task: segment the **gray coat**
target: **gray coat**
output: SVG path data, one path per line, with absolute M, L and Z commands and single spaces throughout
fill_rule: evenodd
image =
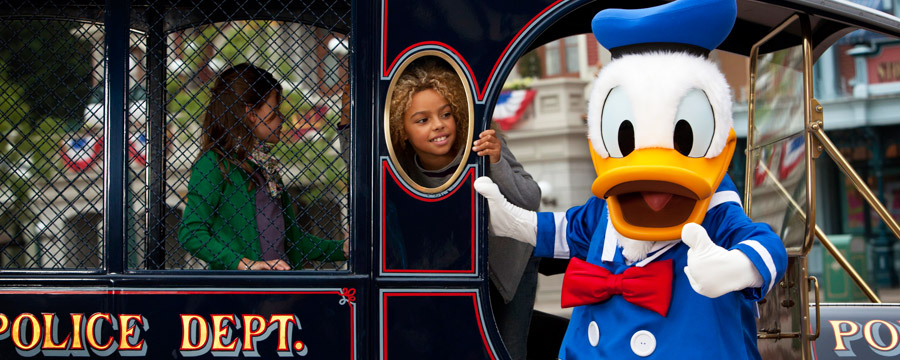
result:
M 488 269 L 490 278 L 503 297 L 504 301 L 508 303 L 515 294 L 526 266 L 533 253 L 533 246 L 509 238 L 490 235 L 488 239 L 489 254 L 488 259 Z M 498 186 L 502 194 L 513 204 L 528 210 L 536 211 L 540 205 L 541 192 L 537 183 L 516 159 L 509 149 L 505 139 L 500 135 L 502 146 L 500 159 L 497 163 L 489 164 L 489 176 Z M 426 187 L 436 187 L 447 181 L 462 159 L 462 151 L 446 168 L 435 170 L 426 170 L 421 167 L 413 156 L 401 160 L 402 165 L 410 177 L 419 184 Z

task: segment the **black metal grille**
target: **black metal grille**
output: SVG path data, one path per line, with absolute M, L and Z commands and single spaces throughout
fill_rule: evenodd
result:
M 65 13 L 69 19 L 90 20 L 103 13 L 101 7 L 81 7 L 73 10 L 64 5 L 48 6 L 40 8 L 26 2 L 14 2 L 15 11 L 0 16 L 0 267 L 10 269 L 97 269 L 102 261 L 102 180 L 103 168 L 101 135 L 103 131 L 102 112 L 96 115 L 91 105 L 96 85 L 103 83 L 103 67 L 102 49 L 103 27 L 92 23 L 24 16 L 11 16 L 18 12 L 24 15 L 41 12 L 51 15 Z
M 102 149 L 105 57 L 103 23 L 85 24 L 83 20 L 102 16 L 102 7 L 81 5 L 50 9 L 30 7 L 26 12 L 10 5 L 13 16 L 0 22 L 0 137 L 0 268 L 100 269 L 105 241 L 124 242 L 127 269 L 170 269 L 241 268 L 239 263 L 221 263 L 217 257 L 188 251 L 179 237 L 192 168 L 201 153 L 202 120 L 210 98 L 210 87 L 222 70 L 240 63 L 251 63 L 272 73 L 284 91 L 280 108 L 285 117 L 281 141 L 272 152 L 282 161 L 282 179 L 294 217 L 284 218 L 306 234 L 325 241 L 306 242 L 299 260 L 291 261 L 292 269 L 337 270 L 347 268 L 339 242 L 348 238 L 349 139 L 339 126 L 348 94 L 350 2 L 308 3 L 284 0 L 248 5 L 223 2 L 182 5 L 167 1 L 133 3 L 129 52 L 129 91 L 127 95 L 126 176 L 126 230 L 124 239 L 102 239 L 103 158 L 93 150 Z M 240 231 L 256 222 L 238 216 L 225 221 Z M 234 251 L 255 261 L 254 252 L 245 246 Z M 48 20 L 42 15 L 76 19 L 81 21 Z M 213 237 L 222 229 L 209 229 Z M 286 240 L 287 253 L 293 244 Z

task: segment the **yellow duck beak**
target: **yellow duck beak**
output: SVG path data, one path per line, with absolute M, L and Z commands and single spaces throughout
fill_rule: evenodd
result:
M 650 241 L 680 240 L 682 227 L 691 222 L 700 224 L 704 219 L 711 197 L 724 177 L 732 157 L 736 142 L 736 134 L 732 128 L 722 153 L 714 158 L 693 158 L 685 156 L 673 149 L 654 148 L 638 149 L 622 158 L 601 158 L 590 145 L 590 152 L 597 176 L 592 186 L 592 193 L 596 196 L 607 200 L 611 223 L 619 233 L 630 239 Z

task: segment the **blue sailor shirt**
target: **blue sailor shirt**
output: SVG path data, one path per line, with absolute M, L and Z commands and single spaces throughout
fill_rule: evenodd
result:
M 599 303 L 575 307 L 559 355 L 560 359 L 759 359 L 756 334 L 757 301 L 765 297 L 783 275 L 787 264 L 787 255 L 782 242 L 767 224 L 752 222 L 745 214 L 733 182 L 726 176 L 713 196 L 702 224 L 714 243 L 724 248 L 741 250 L 751 261 L 763 279 L 763 286 L 729 293 L 714 299 L 709 298 L 694 292 L 684 272 L 689 247 L 680 241 L 648 255 L 654 261 L 672 259 L 674 264 L 673 293 L 667 317 L 627 302 L 620 295 Z M 615 274 L 619 274 L 629 267 L 644 265 L 626 263 L 609 220 L 605 199 L 593 197 L 584 204 L 559 213 L 538 213 L 537 242 L 534 256 L 564 258 L 576 257 L 605 268 Z M 604 262 L 604 247 L 610 260 Z M 652 338 L 649 346 L 645 341 L 647 337 Z

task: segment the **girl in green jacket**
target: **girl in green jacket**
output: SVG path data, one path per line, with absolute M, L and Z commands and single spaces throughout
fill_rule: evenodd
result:
M 241 64 L 222 71 L 211 90 L 210 102 L 203 121 L 202 147 L 199 156 L 192 168 L 183 220 L 179 232 L 179 239 L 185 249 L 195 256 L 206 261 L 211 269 L 268 270 L 287 270 L 301 268 L 306 260 L 345 260 L 346 242 L 320 239 L 305 233 L 297 227 L 294 211 L 279 175 L 280 167 L 279 160 L 269 153 L 270 145 L 279 141 L 283 118 L 278 109 L 281 99 L 281 87 L 271 74 L 250 64 Z

